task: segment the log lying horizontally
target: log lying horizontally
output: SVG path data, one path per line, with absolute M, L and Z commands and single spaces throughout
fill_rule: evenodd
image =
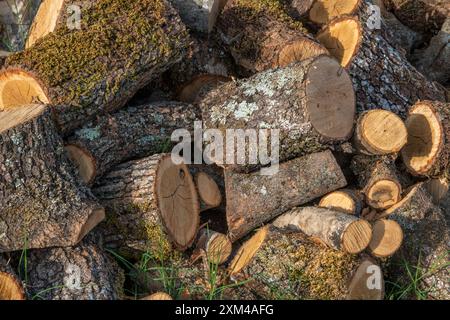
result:
M 384 293 L 384 281 L 380 268 L 370 258 L 363 255 L 351 255 L 343 252 L 330 249 L 313 241 L 300 232 L 292 232 L 282 231 L 271 226 L 267 226 L 261 229 L 240 248 L 230 266 L 230 272 L 233 279 L 240 281 L 246 281 L 242 286 L 249 288 L 254 293 L 252 297 L 260 299 L 324 299 L 328 300 L 339 299 L 383 299 Z
M 330 192 L 344 187 L 347 183 L 343 174 L 330 150 L 325 152 L 312 154 L 282 163 L 279 167 L 278 172 L 273 175 L 264 176 L 257 172 L 245 174 L 225 170 L 226 204 L 226 214 L 229 236 L 233 242 L 249 233 L 249 232 L 280 214 L 292 208 L 306 203 Z
M 439 84 L 431 82 L 423 75 L 415 69 L 397 49 L 391 45 L 385 37 L 384 32 L 371 25 L 372 18 L 371 13 L 363 9 L 358 17 L 341 17 L 335 19 L 325 26 L 317 36 L 318 40 L 335 56 L 348 71 L 352 78 L 356 93 L 358 110 L 359 112 L 372 109 L 385 109 L 405 117 L 410 106 L 420 100 L 429 99 L 445 101 L 445 90 Z M 371 0 L 363 0 L 365 4 L 369 4 Z
M 8 251 L 21 250 L 25 247 L 30 248 L 40 248 L 52 246 L 69 246 L 77 243 L 98 223 L 104 218 L 104 209 L 99 205 L 90 191 L 80 181 L 65 152 L 62 139 L 58 135 L 52 117 L 50 109 L 43 105 L 28 105 L 14 110 L 0 112 L 0 187 L 0 252 Z
M 199 202 L 194 182 L 187 166 L 183 164 L 177 165 L 173 163 L 170 154 L 158 154 L 143 159 L 130 161 L 117 166 L 110 172 L 101 178 L 93 188 L 93 192 L 107 208 L 107 218 L 104 225 L 107 234 L 105 241 L 108 245 L 117 246 L 121 249 L 127 249 L 141 251 L 151 250 L 155 252 L 162 251 L 166 252 L 171 251 L 171 243 L 180 250 L 184 250 L 191 246 L 196 237 L 200 219 Z
M 342 212 L 353 215 L 358 216 L 360 215 L 363 208 L 364 202 L 363 196 L 360 191 L 348 189 L 342 189 L 328 194 L 321 199 L 319 203 L 319 207 L 326 208 Z
M 256 0 L 229 0 L 218 20 L 217 27 L 225 43 L 229 45 L 230 50 L 237 64 L 241 66 L 252 74 L 258 72 L 278 67 L 284 67 L 295 61 L 300 61 L 323 54 L 328 54 L 328 51 L 309 35 L 299 22 L 292 20 L 285 12 L 283 6 L 279 0 L 262 1 Z
M 55 300 L 120 300 L 123 295 L 123 289 L 125 278 L 123 271 L 112 257 L 108 256 L 101 246 L 95 235 L 89 235 L 83 242 L 74 247 L 56 248 L 31 250 L 27 259 L 27 271 L 29 272 L 27 290 L 28 297 L 32 299 Z
M 172 132 L 177 129 L 185 129 L 192 132 L 194 128 L 194 122 L 200 119 L 199 110 L 192 105 L 175 102 L 161 102 L 146 105 L 130 107 L 110 115 L 105 115 L 75 131 L 66 141 L 66 148 L 77 166 L 84 181 L 89 184 L 93 182 L 95 177 L 101 176 L 114 166 L 129 159 L 139 158 L 169 150 L 172 145 L 171 138 Z
M 6 69 L 0 72 L 0 110 L 26 104 L 36 100 L 52 105 L 56 121 L 64 134 L 80 126 L 100 112 L 110 112 L 122 107 L 136 92 L 185 56 L 189 40 L 186 30 L 175 11 L 166 0 L 145 0 L 141 1 L 101 0 L 86 9 L 82 8 L 81 16 L 83 21 L 90 21 L 80 30 L 71 30 L 66 26 L 59 28 L 36 43 L 33 47 L 9 57 L 6 61 Z
M 5 300 L 25 300 L 25 293 L 22 284 L 20 280 L 7 260 L 0 255 L 0 301 Z
M 351 81 L 348 75 L 334 59 L 327 56 L 322 56 L 293 64 L 286 68 L 266 71 L 258 74 L 248 79 L 227 83 L 208 94 L 201 104 L 203 119 L 205 128 L 219 129 L 227 140 L 237 139 L 241 140 L 240 145 L 245 145 L 244 136 L 258 130 L 261 137 L 261 131 L 270 132 L 270 129 L 279 130 L 279 140 L 280 162 L 303 155 L 321 151 L 327 149 L 327 145 L 337 144 L 348 139 L 352 134 L 355 112 L 355 103 Z M 245 164 L 236 164 L 236 156 L 228 153 L 225 158 L 219 151 L 211 159 L 221 166 L 237 171 L 249 172 L 259 165 Z M 237 148 L 242 151 L 254 151 L 255 145 L 252 150 L 248 146 Z M 236 136 L 237 129 L 245 129 Z M 230 128 L 235 129 L 230 133 L 226 131 Z M 272 144 L 278 142 L 274 136 Z M 238 156 L 237 161 L 242 161 Z M 230 165 L 230 157 L 233 161 Z M 226 158 L 228 162 L 224 164 Z
M 372 236 L 372 230 L 370 224 L 366 221 L 345 213 L 324 208 L 310 207 L 295 208 L 276 219 L 273 224 L 277 228 L 301 232 L 322 242 L 334 249 L 354 254 L 361 252 L 368 246 Z
M 395 220 L 402 227 L 404 234 L 403 244 L 398 254 L 394 255 L 390 264 L 391 273 L 397 277 L 391 280 L 400 285 L 409 285 L 412 281 L 408 272 L 417 272 L 420 276 L 417 286 L 425 292 L 429 298 L 449 300 L 450 296 L 450 285 L 448 280 L 450 277 L 450 271 L 448 267 L 450 237 L 445 218 L 441 210 L 432 204 L 432 197 L 427 193 L 425 183 L 419 183 L 411 188 L 402 201 L 385 211 L 383 215 Z M 409 266 L 409 270 L 404 266 L 406 261 Z
M 408 142 L 401 152 L 402 158 L 408 170 L 413 174 L 419 176 L 437 177 L 448 172 L 450 157 L 450 103 L 444 103 L 433 101 L 421 101 L 414 105 L 411 109 L 407 119 L 406 124 L 408 131 Z

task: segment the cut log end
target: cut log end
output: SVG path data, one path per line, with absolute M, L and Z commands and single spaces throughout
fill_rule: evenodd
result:
M 382 300 L 384 297 L 384 279 L 380 267 L 372 262 L 370 259 L 365 259 L 360 265 L 354 275 L 350 283 L 349 287 L 349 291 L 348 300 Z M 377 277 L 375 273 L 378 273 L 378 277 Z
M 183 250 L 189 247 L 195 239 L 198 229 L 200 219 L 199 210 L 199 202 L 195 185 L 191 175 L 187 166 L 181 161 L 177 164 L 173 162 L 170 153 L 161 159 L 156 174 L 155 191 L 160 217 L 166 231 L 176 247 Z
M 43 89 L 36 80 L 35 78 L 23 71 L 8 69 L 0 72 L 0 111 L 14 108 L 35 103 L 48 104 L 49 100 Z
M 313 22 L 317 24 L 325 24 L 334 18 L 344 15 L 348 15 L 352 14 L 357 10 L 359 6 L 360 0 L 316 0 L 311 8 L 309 15 L 309 19 Z
M 422 102 L 417 104 L 412 108 L 406 121 L 406 125 L 408 132 L 408 142 L 401 152 L 403 161 L 410 172 L 416 175 L 427 175 L 428 171 L 433 167 L 444 144 L 444 132 L 439 117 L 432 106 L 426 102 Z
M 219 188 L 216 182 L 207 174 L 203 172 L 200 172 L 195 175 L 195 183 L 197 187 L 199 197 L 208 208 L 213 208 L 217 207 L 221 204 L 222 200 L 222 196 Z
M 425 185 L 426 188 L 428 192 L 429 192 L 433 199 L 433 203 L 437 205 L 440 204 L 447 194 L 449 190 L 449 182 L 447 178 L 443 177 L 435 179 L 430 179 Z
M 338 18 L 334 20 L 318 33 L 317 38 L 320 43 L 338 60 L 343 67 L 347 67 L 351 62 L 356 54 L 358 52 L 362 37 L 362 30 L 359 22 L 356 18 L 348 17 L 343 18 Z
M 87 184 L 91 184 L 96 176 L 96 172 L 95 159 L 88 152 L 81 148 L 75 145 L 66 145 L 65 148 L 70 159 L 77 169 L 83 182 Z
M 210 262 L 218 265 L 222 264 L 226 262 L 230 256 L 232 251 L 232 244 L 229 238 L 224 234 L 216 232 L 211 231 L 207 231 L 202 235 L 206 239 L 200 239 L 200 242 L 205 241 L 203 246 L 206 252 L 208 259 Z
M 399 202 L 401 198 L 401 188 L 400 184 L 396 181 L 392 180 L 383 179 L 377 181 L 367 188 L 366 195 L 366 200 L 369 205 L 370 206 L 375 209 L 385 209 L 390 207 Z
M 342 140 L 347 139 L 351 134 L 353 129 L 356 105 L 353 87 L 350 77 L 346 72 L 342 72 L 340 65 L 332 58 L 327 56 L 320 56 L 314 61 L 309 69 L 307 77 L 306 93 L 307 99 L 306 106 L 312 125 L 323 137 L 331 139 Z
M 402 229 L 398 223 L 392 220 L 381 219 L 375 222 L 373 226 L 373 235 L 369 245 L 369 249 L 372 255 L 382 258 L 392 256 L 400 247 L 403 241 L 403 233 Z
M 358 205 L 353 197 L 348 193 L 344 191 L 335 191 L 323 197 L 319 203 L 319 207 L 327 208 L 338 211 L 353 215 L 356 214 L 357 209 Z
M 236 254 L 231 263 L 229 269 L 231 275 L 239 273 L 242 269 L 246 267 L 250 262 L 263 243 L 269 231 L 269 226 L 265 226 L 257 231 L 255 234 L 242 245 Z
M 77 243 L 81 241 L 88 233 L 102 221 L 105 219 L 105 209 L 100 207 L 99 208 L 92 210 L 92 212 L 85 223 L 81 227 L 78 237 Z
M 306 38 L 301 39 L 287 45 L 280 51 L 277 65 L 274 65 L 274 67 L 285 67 L 294 62 L 301 61 L 311 58 L 316 57 L 323 54 L 328 55 L 329 53 L 322 45 L 305 37 Z
M 369 154 L 376 155 L 380 155 L 399 152 L 407 143 L 408 133 L 404 123 L 400 117 L 393 113 L 385 110 L 378 109 L 376 110 L 371 110 L 363 114 L 358 122 L 356 138 L 357 137 L 359 143 Z
M 177 98 L 178 101 L 189 103 L 196 103 L 202 96 L 206 92 L 226 82 L 230 81 L 230 78 L 218 75 L 209 74 L 205 74 L 194 77 L 190 82 L 185 85 L 178 91 Z
M 139 300 L 173 300 L 173 298 L 169 295 L 166 293 L 162 292 L 158 292 L 148 296 L 141 299 Z
M 47 107 L 44 105 L 39 105 L 30 104 L 20 107 L 22 108 L 17 108 L 12 110 L 8 110 L 8 112 L 5 112 L 0 115 L 0 133 L 4 132 L 21 124 L 27 122 L 32 119 L 37 117 L 45 111 Z
M 23 288 L 21 284 L 11 275 L 5 272 L 0 272 L 0 300 L 25 300 L 25 296 Z
M 24 48 L 30 48 L 37 40 L 54 31 L 59 16 L 63 6 L 64 0 L 46 0 L 41 3 L 35 17 L 32 25 L 30 29 L 29 34 Z
M 342 243 L 342 247 L 345 251 L 349 253 L 354 254 L 361 252 L 366 249 L 370 242 L 372 235 L 372 230 L 371 225 L 367 221 L 363 220 L 358 220 L 351 223 L 344 232 L 341 239 Z

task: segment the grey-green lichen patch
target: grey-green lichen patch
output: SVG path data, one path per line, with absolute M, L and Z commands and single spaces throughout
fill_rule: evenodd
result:
M 97 127 L 89 128 L 84 128 L 80 129 L 75 132 L 76 136 L 81 139 L 85 139 L 87 140 L 94 141 L 99 138 L 100 138 L 102 134 L 101 133 L 100 128 L 98 125 Z

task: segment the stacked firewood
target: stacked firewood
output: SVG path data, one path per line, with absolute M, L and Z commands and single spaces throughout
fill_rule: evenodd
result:
M 424 272 L 418 284 L 433 299 L 449 299 L 448 243 L 448 192 L 450 148 L 450 108 L 445 87 L 449 77 L 438 66 L 449 57 L 444 54 L 425 61 L 424 56 L 443 44 L 447 3 L 408 0 L 405 8 L 395 1 L 349 0 L 214 0 L 150 0 L 130 1 L 108 0 L 43 0 L 29 33 L 25 49 L 0 60 L 0 268 L 0 299 L 128 299 L 123 268 L 111 255 L 135 262 L 144 254 L 184 270 L 176 280 L 184 288 L 183 297 L 200 298 L 198 290 L 189 290 L 189 283 L 212 290 L 206 279 L 212 264 L 218 266 L 226 299 L 384 299 L 386 280 L 408 282 L 408 272 L 400 265 L 404 260 Z M 227 139 L 230 129 L 271 129 L 279 131 L 279 161 L 271 174 L 261 174 L 270 164 L 223 163 L 224 156 L 239 160 L 240 152 L 230 155 L 217 152 L 201 164 L 188 164 L 172 153 L 172 132 L 182 128 L 187 135 L 194 134 L 196 121 L 202 121 L 204 129 L 216 129 Z M 172 299 L 149 267 L 136 276 L 147 290 L 139 297 L 148 300 Z M 411 5 L 433 18 L 418 22 L 408 15 Z M 67 23 L 74 5 L 80 9 L 80 29 Z M 420 59 L 412 51 L 423 38 L 431 43 Z M 24 254 L 28 265 L 23 268 Z

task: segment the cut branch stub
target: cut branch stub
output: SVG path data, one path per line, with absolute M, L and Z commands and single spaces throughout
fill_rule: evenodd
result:
M 403 241 L 403 232 L 401 227 L 396 221 L 392 220 L 381 219 L 375 222 L 372 227 L 373 233 L 372 238 L 370 242 L 368 247 L 371 254 L 377 257 L 383 258 L 392 256 L 399 250 L 401 245 Z
M 420 176 L 438 177 L 443 174 L 447 174 L 450 160 L 450 104 L 433 101 L 421 101 L 414 105 L 411 109 L 406 121 L 406 125 L 408 132 L 408 142 L 401 152 L 403 161 L 410 172 L 415 175 Z
M 130 159 L 143 157 L 162 152 L 173 145 L 171 141 L 171 133 L 178 128 L 193 131 L 194 122 L 200 119 L 199 110 L 193 105 L 175 102 L 160 102 L 138 106 L 133 106 L 110 115 L 105 115 L 83 126 L 66 139 L 66 148 L 71 158 L 78 168 L 83 180 L 90 185 L 95 178 L 103 175 L 116 165 Z
M 319 203 L 319 207 L 326 208 L 342 212 L 353 215 L 358 216 L 360 215 L 363 208 L 363 196 L 360 192 L 356 190 L 342 189 L 328 194 L 321 199 Z
M 205 251 L 208 259 L 211 263 L 219 265 L 225 263 L 231 255 L 232 249 L 232 243 L 226 235 L 205 228 L 200 230 L 196 246 L 197 249 L 200 249 Z
M 407 142 L 408 135 L 406 127 L 402 119 L 395 114 L 385 110 L 371 110 L 361 114 L 358 119 L 355 134 L 355 144 L 359 152 L 371 155 L 381 155 L 400 152 Z
M 209 209 L 219 207 L 222 202 L 222 195 L 219 187 L 212 177 L 210 177 L 207 173 L 203 172 L 199 172 L 194 175 L 194 179 L 195 183 L 197 189 L 200 202 L 200 210 L 205 211 Z
M 24 290 L 22 284 L 20 280 L 9 263 L 0 254 L 0 300 L 25 300 L 25 295 Z
M 172 160 L 170 154 L 158 154 L 143 159 L 130 161 L 119 165 L 100 179 L 93 188 L 93 192 L 107 208 L 107 220 L 103 227 L 106 233 L 106 242 L 125 250 L 128 249 L 142 251 L 149 250 L 171 252 L 171 243 L 180 250 L 184 250 L 191 246 L 196 237 L 200 218 L 199 205 L 196 188 L 188 168 L 183 164 L 175 164 Z
M 186 55 L 189 41 L 186 29 L 176 12 L 166 0 L 160 0 L 156 5 L 154 0 L 129 1 L 113 0 L 101 0 L 81 9 L 82 21 L 89 21 L 81 30 L 68 28 L 65 24 L 42 38 L 30 48 L 22 52 L 15 53 L 7 58 L 4 69 L 0 73 L 0 110 L 38 102 L 51 104 L 54 115 L 60 129 L 65 134 L 80 126 L 100 113 L 111 112 L 120 108 L 140 89 L 159 76 Z M 110 39 L 122 39 L 114 42 Z M 130 47 L 130 41 L 136 44 Z
M 2 165 L 0 169 L 0 224 L 0 251 L 8 251 L 21 250 L 25 245 L 29 248 L 41 248 L 53 246 L 69 246 L 77 243 L 104 218 L 104 210 L 90 192 L 77 177 L 76 173 L 65 153 L 62 140 L 58 135 L 49 108 L 43 105 L 29 105 L 13 110 L 0 112 L 0 157 Z
M 303 232 L 308 235 L 319 240 L 334 249 L 354 254 L 358 253 L 367 248 L 372 236 L 372 228 L 368 222 L 344 213 L 324 208 L 309 207 L 303 208 L 295 208 L 276 219 L 273 224 L 277 228 Z

